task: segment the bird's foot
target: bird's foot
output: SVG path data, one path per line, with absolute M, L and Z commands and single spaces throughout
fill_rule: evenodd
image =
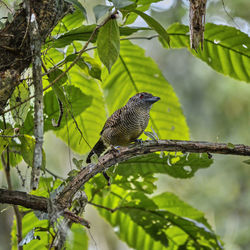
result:
M 140 144 L 142 147 L 143 141 L 142 139 L 135 139 L 135 141 L 133 141 L 137 144 Z
M 110 153 L 115 157 L 117 157 L 117 156 L 120 152 L 119 148 L 121 147 L 117 146 L 113 147 L 115 146 L 111 146 L 111 149 L 107 152 Z

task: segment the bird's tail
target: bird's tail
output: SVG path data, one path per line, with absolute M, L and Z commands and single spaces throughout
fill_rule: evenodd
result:
M 101 138 L 100 138 L 96 144 L 95 145 L 90 152 L 87 157 L 86 163 L 90 163 L 91 161 L 91 156 L 94 154 L 96 154 L 98 157 L 105 151 L 106 147 L 103 142 Z

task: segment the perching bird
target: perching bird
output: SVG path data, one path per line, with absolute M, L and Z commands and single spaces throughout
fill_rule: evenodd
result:
M 100 134 L 101 136 L 100 138 L 88 155 L 86 162 L 89 163 L 91 162 L 91 157 L 94 153 L 99 157 L 105 150 L 109 146 L 126 146 L 137 139 L 143 132 L 146 128 L 148 124 L 149 120 L 149 113 L 153 103 L 154 103 L 161 99 L 149 93 L 143 92 L 142 93 L 138 93 L 134 96 L 130 98 L 126 105 L 114 112 L 107 120 Z

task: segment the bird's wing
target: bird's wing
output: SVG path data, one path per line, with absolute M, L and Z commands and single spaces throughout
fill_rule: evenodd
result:
M 124 107 L 120 109 L 119 109 L 116 111 L 109 117 L 104 125 L 104 126 L 101 132 L 100 133 L 101 136 L 102 134 L 105 129 L 114 127 L 120 124 L 121 122 L 121 113 L 124 111 L 122 110 Z

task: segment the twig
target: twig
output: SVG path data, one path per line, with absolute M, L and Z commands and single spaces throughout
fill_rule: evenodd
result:
M 48 169 L 46 167 L 45 170 L 47 172 L 52 176 L 57 179 L 61 179 L 61 180 L 65 181 L 66 179 L 55 174 Z
M 5 161 L 4 153 L 2 153 L 1 158 L 4 169 L 7 182 L 9 192 L 10 191 L 12 191 L 12 186 L 10 172 L 10 167 L 9 150 L 9 146 L 7 146 L 6 151 L 7 157 L 7 161 Z M 14 212 L 16 217 L 17 234 L 17 238 L 19 244 L 22 240 L 22 217 L 20 213 L 17 205 L 13 205 Z M 7 128 L 5 118 L 3 115 L 3 120 L 5 130 Z M 18 245 L 18 249 L 21 250 L 23 249 L 23 247 Z
M 29 33 L 30 35 L 30 43 L 33 57 L 32 58 L 32 62 L 33 66 L 32 68 L 33 76 L 33 80 L 35 91 L 34 119 L 34 128 L 35 144 L 33 160 L 33 167 L 31 173 L 31 180 L 30 185 L 31 189 L 35 190 L 38 186 L 40 174 L 40 170 L 42 166 L 43 154 L 42 155 L 43 135 L 43 129 L 44 125 L 43 114 L 43 87 L 42 83 L 41 60 L 41 40 L 39 32 L 38 24 L 36 18 L 35 12 L 32 12 L 30 18 L 30 29 Z M 28 11 L 30 6 L 26 6 Z

